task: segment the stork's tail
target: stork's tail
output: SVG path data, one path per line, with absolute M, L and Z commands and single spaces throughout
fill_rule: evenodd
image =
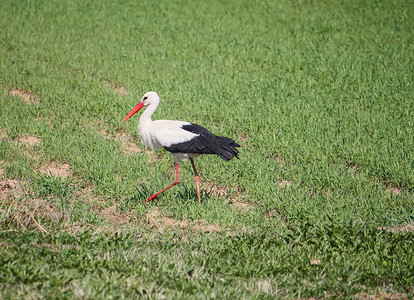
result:
M 239 152 L 237 148 L 241 146 L 233 140 L 233 139 L 225 137 L 219 137 L 218 135 L 215 146 L 216 154 L 226 161 L 230 160 L 234 157 L 239 158 L 238 155 Z

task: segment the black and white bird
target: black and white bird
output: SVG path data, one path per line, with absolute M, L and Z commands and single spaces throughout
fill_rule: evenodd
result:
M 141 100 L 127 115 L 122 121 L 123 122 L 132 116 L 145 106 L 147 107 L 139 119 L 138 130 L 139 135 L 145 147 L 158 150 L 162 147 L 171 153 L 175 161 L 176 175 L 176 180 L 171 184 L 157 193 L 154 194 L 144 201 L 150 201 L 157 198 L 157 196 L 180 182 L 179 168 L 178 163 L 183 160 L 190 159 L 194 172 L 198 199 L 201 203 L 200 197 L 199 178 L 193 159 L 203 154 L 216 154 L 226 161 L 230 160 L 234 157 L 238 158 L 238 152 L 237 147 L 241 146 L 232 139 L 214 135 L 202 126 L 188 122 L 172 120 L 160 120 L 152 121 L 152 116 L 160 102 L 160 96 L 155 92 L 146 92 Z

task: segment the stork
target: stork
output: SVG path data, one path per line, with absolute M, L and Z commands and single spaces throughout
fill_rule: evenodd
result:
M 172 154 L 175 163 L 176 177 L 175 181 L 160 191 L 154 194 L 143 202 L 150 201 L 157 198 L 163 192 L 180 183 L 180 175 L 178 163 L 183 160 L 190 159 L 194 173 L 199 203 L 201 203 L 200 195 L 199 178 L 193 159 L 203 154 L 216 154 L 227 162 L 234 157 L 238 158 L 238 151 L 236 147 L 241 147 L 234 139 L 214 135 L 202 126 L 188 122 L 173 120 L 158 120 L 152 121 L 152 115 L 156 110 L 160 102 L 160 96 L 155 92 L 148 92 L 143 95 L 141 100 L 127 115 L 122 121 L 123 122 L 135 114 L 144 107 L 147 107 L 139 119 L 138 130 L 139 135 L 143 144 L 148 148 L 159 150 L 161 147 L 168 151 Z

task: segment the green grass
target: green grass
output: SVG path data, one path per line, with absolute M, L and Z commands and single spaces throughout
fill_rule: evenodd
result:
M 0 5 L 0 167 L 1 193 L 14 192 L 5 185 L 6 180 L 16 180 L 22 189 L 13 195 L 0 197 L 0 298 L 123 298 L 140 296 L 144 298 L 262 298 L 356 297 L 361 295 L 414 297 L 414 232 L 398 230 L 414 223 L 414 38 L 414 6 L 408 1 L 176 1 L 15 1 L 4 0 Z M 122 143 L 115 137 L 125 130 L 142 149 L 136 130 L 138 117 L 119 123 L 145 92 L 156 90 L 161 97 L 161 104 L 155 115 L 155 119 L 179 119 L 199 123 L 217 134 L 233 137 L 242 144 L 240 159 L 226 163 L 217 157 L 205 156 L 195 161 L 205 188 L 213 183 L 228 194 L 202 192 L 203 203 L 198 206 L 191 165 L 187 162 L 181 163 L 182 183 L 162 195 L 155 204 L 140 201 L 172 182 L 173 159 L 164 150 L 155 161 L 144 151 L 126 155 Z M 70 164 L 69 177 L 57 178 L 41 172 L 49 162 Z M 167 225 L 167 220 L 214 224 L 220 232 L 206 232 L 191 226 Z M 29 104 L 10 93 L 14 88 L 37 96 L 36 103 Z M 102 212 L 115 204 L 118 218 L 128 223 L 111 222 Z M 148 224 L 147 218 L 157 210 L 166 224 Z M 42 142 L 31 146 L 18 141 L 23 136 L 37 136 Z M 247 209 L 239 210 L 229 202 L 250 203 Z M 129 94 L 117 93 L 110 85 L 125 87 Z M 47 213 L 34 205 L 46 205 L 55 212 Z M 293 184 L 285 189 L 278 185 L 283 179 Z

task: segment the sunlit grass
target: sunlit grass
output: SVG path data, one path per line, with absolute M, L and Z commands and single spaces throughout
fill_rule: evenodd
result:
M 18 298 L 30 296 L 94 298 L 111 297 L 186 298 L 344 297 L 366 294 L 413 295 L 413 231 L 385 231 L 413 223 L 414 189 L 413 10 L 407 1 L 366 2 L 306 1 L 243 1 L 211 2 L 125 1 L 121 3 L 106 1 L 3 1 L 0 7 L 0 178 L 2 191 L 0 217 L 1 233 L 0 278 L 1 296 Z M 173 181 L 173 160 L 167 152 L 150 155 L 140 143 L 136 130 L 138 116 L 121 125 L 120 121 L 146 91 L 156 90 L 162 98 L 155 119 L 176 119 L 196 122 L 217 134 L 232 137 L 241 144 L 240 160 L 225 162 L 217 157 L 206 156 L 196 160 L 202 183 L 202 204 L 198 206 L 191 165 L 187 162 L 181 163 L 181 184 L 163 194 L 155 204 L 141 201 Z M 45 164 L 69 164 L 69 174 L 58 178 L 45 172 Z M 159 213 L 158 219 L 188 222 L 188 226 L 167 225 L 160 229 L 153 211 Z M 142 148 L 127 152 L 121 134 Z M 18 139 L 25 136 L 36 136 L 41 142 L 29 146 Z M 38 204 L 49 206 L 54 215 L 41 214 Z M 18 192 L 10 187 L 9 179 L 24 187 Z M 215 227 L 209 233 L 206 223 Z M 105 210 L 113 213 L 109 219 Z

